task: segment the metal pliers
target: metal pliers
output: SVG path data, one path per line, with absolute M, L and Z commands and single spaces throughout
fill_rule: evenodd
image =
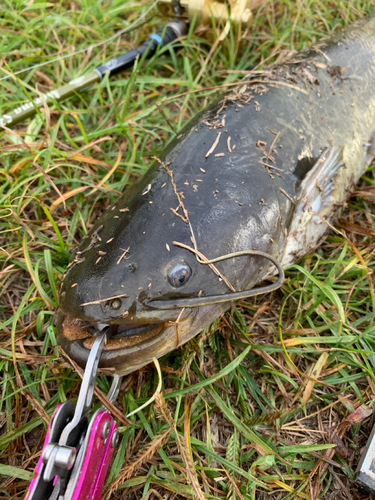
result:
M 101 333 L 95 340 L 88 359 L 77 403 L 69 400 L 59 405 L 53 415 L 47 431 L 42 453 L 40 457 L 32 480 L 24 500 L 101 500 L 105 477 L 113 454 L 119 439 L 117 425 L 111 415 L 103 406 L 96 411 L 89 422 L 87 415 L 91 405 L 99 359 L 105 343 L 105 333 Z M 107 397 L 112 402 L 116 400 L 121 383 L 121 377 L 115 376 Z

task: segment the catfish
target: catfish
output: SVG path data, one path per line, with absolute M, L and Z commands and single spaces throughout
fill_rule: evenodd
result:
M 303 51 L 282 63 L 263 71 L 253 72 L 201 112 L 169 144 L 143 177 L 130 187 L 96 223 L 73 254 L 60 291 L 58 325 L 58 341 L 68 355 L 84 366 L 97 333 L 106 329 L 108 340 L 100 360 L 100 367 L 113 367 L 118 374 L 124 375 L 177 348 L 199 333 L 230 307 L 234 300 L 273 289 L 282 282 L 283 271 L 320 244 L 362 175 L 373 160 L 375 151 L 375 17 L 371 16 Z M 258 287 L 267 278 L 271 279 L 271 284 Z M 279 279 L 272 277 L 278 270 Z

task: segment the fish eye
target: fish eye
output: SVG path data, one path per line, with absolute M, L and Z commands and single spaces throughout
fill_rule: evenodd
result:
M 119 310 L 120 309 L 122 304 L 121 300 L 117 299 L 115 299 L 111 301 L 109 305 L 110 305 L 111 308 L 115 310 Z
M 170 283 L 173 287 L 179 287 L 185 284 L 189 279 L 191 275 L 191 271 L 190 267 L 186 264 L 180 264 L 175 267 L 172 270 L 169 274 L 168 278 Z

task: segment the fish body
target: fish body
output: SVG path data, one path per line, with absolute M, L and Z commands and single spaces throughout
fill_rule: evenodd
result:
M 93 227 L 72 257 L 60 292 L 59 342 L 69 355 L 84 365 L 96 331 L 106 326 L 112 335 L 101 358 L 101 366 L 114 367 L 118 373 L 125 374 L 137 369 L 188 341 L 230 307 L 233 291 L 248 290 L 275 272 L 274 265 L 262 256 L 246 255 L 215 263 L 219 276 L 209 265 L 201 263 L 194 252 L 194 248 L 208 259 L 247 249 L 264 252 L 276 258 L 285 269 L 317 246 L 362 174 L 373 159 L 375 150 L 375 20 L 373 16 L 350 27 L 334 38 L 328 39 L 267 71 L 254 73 L 194 118 L 168 146 L 145 175 L 130 188 Z M 223 302 L 210 300 L 213 295 L 223 295 Z

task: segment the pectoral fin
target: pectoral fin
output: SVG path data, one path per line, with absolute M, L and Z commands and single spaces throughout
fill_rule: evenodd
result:
M 345 166 L 343 159 L 343 146 L 327 148 L 308 172 L 300 184 L 296 205 L 291 224 L 287 233 L 283 255 L 281 259 L 284 268 L 293 264 L 296 260 L 312 251 L 320 242 L 329 228 L 326 221 L 330 223 L 337 215 L 338 211 L 348 196 L 347 190 L 350 183 L 350 175 Z

